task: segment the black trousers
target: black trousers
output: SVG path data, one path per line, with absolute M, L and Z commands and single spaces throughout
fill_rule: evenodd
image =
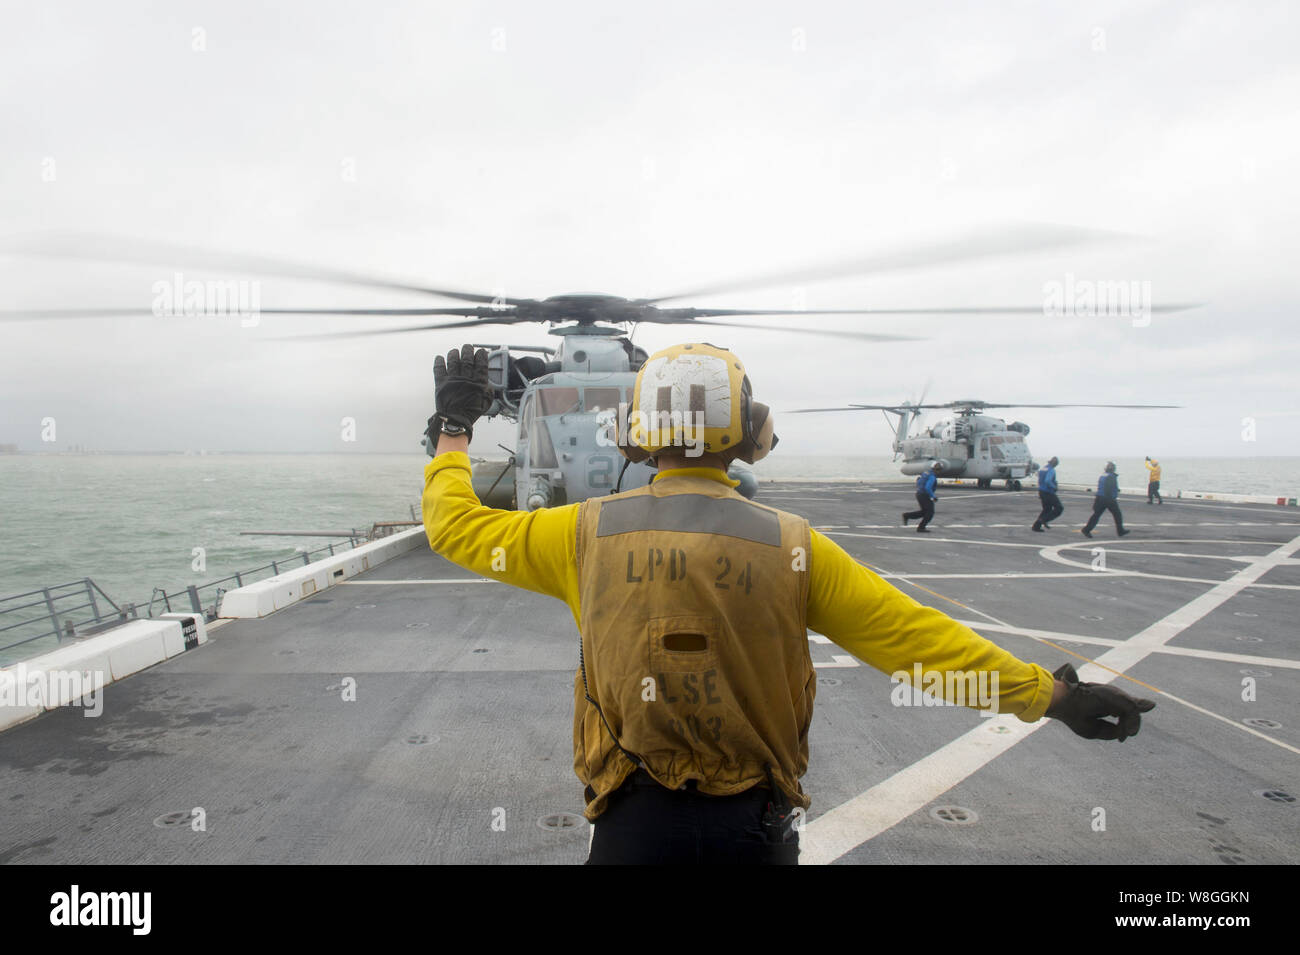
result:
M 691 788 L 670 791 L 639 770 L 612 796 L 608 808 L 596 819 L 588 865 L 613 864 L 651 865 L 662 864 L 798 864 L 798 832 L 787 843 L 768 842 L 761 820 L 771 796 L 769 789 L 756 787 L 734 796 L 708 796 Z
M 1114 519 L 1117 532 L 1123 532 L 1122 516 L 1117 501 L 1113 499 L 1096 496 L 1094 501 L 1093 512 L 1085 527 L 1089 531 L 1093 530 L 1104 512 L 1110 511 Z
M 1162 503 L 1163 499 L 1159 492 L 1160 482 L 1158 481 L 1150 481 L 1148 485 L 1148 503 L 1152 503 L 1152 499 L 1153 497 Z
M 1042 509 L 1040 514 L 1034 523 L 1035 527 L 1046 525 L 1061 515 L 1064 509 L 1056 493 L 1040 490 L 1039 493 Z
M 919 528 L 924 528 L 934 516 L 934 503 L 928 494 L 918 491 L 916 497 L 920 510 L 908 512 L 903 515 L 904 519 L 909 520 L 920 518 Z

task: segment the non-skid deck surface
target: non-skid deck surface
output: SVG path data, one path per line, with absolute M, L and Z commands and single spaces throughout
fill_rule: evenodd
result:
M 1300 514 L 1294 509 L 1198 502 L 1121 500 L 1132 535 L 1117 540 L 1108 515 L 1090 542 L 1077 532 L 1090 510 L 1088 495 L 1066 492 L 1066 513 L 1044 534 L 1030 532 L 1038 497 L 1031 493 L 942 489 L 932 534 L 918 535 L 897 520 L 915 502 L 908 484 L 763 484 L 758 500 L 800 514 L 916 599 L 944 610 L 1021 656 L 1050 668 L 1094 659 L 1122 673 L 1117 684 L 1139 695 L 1163 690 L 1140 735 L 1121 744 L 1084 741 L 1052 721 L 1030 725 L 954 707 L 894 707 L 889 678 L 811 636 L 820 679 L 805 788 L 814 799 L 803 841 L 805 862 L 1242 864 L 1300 862 L 1300 804 L 1266 792 L 1300 796 L 1300 644 L 1294 620 L 1300 603 Z M 421 549 L 267 619 L 231 622 L 214 630 L 210 644 L 107 687 L 102 717 L 67 707 L 0 734 L 0 859 L 11 862 L 112 863 L 256 862 L 575 863 L 585 859 L 589 829 L 579 817 L 582 793 L 572 770 L 572 690 L 578 638 L 568 607 L 552 599 L 481 580 Z M 202 808 L 205 830 L 157 824 L 160 817 Z M 1256 699 L 1242 700 L 1249 679 Z

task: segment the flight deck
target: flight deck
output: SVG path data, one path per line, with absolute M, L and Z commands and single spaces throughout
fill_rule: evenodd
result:
M 1039 505 L 1034 493 L 942 487 L 930 534 L 918 534 L 898 518 L 915 503 L 910 483 L 764 483 L 756 500 L 803 515 L 863 563 L 921 602 L 940 608 L 1021 657 L 1052 669 L 1070 660 L 1089 681 L 1108 671 L 1125 691 L 1158 700 L 1138 735 L 1122 743 L 1083 740 L 1050 719 L 1031 724 L 951 706 L 893 705 L 889 675 L 868 667 L 819 635 L 808 636 L 819 677 L 805 790 L 813 799 L 802 841 L 802 863 L 1252 864 L 1300 862 L 1300 634 L 1300 511 L 1289 507 L 1121 497 L 1128 536 L 1118 539 L 1107 515 L 1089 540 L 1078 531 L 1090 513 L 1091 494 L 1063 491 L 1064 515 L 1044 534 L 1029 530 Z M 101 717 L 67 706 L 0 733 L 0 860 L 18 863 L 579 863 L 586 858 L 590 830 L 572 764 L 572 705 L 579 636 L 569 610 L 561 601 L 479 579 L 421 547 L 270 616 L 211 625 L 209 643 L 107 687 Z

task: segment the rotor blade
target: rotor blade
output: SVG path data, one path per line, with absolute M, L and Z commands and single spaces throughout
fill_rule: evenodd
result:
M 795 309 L 684 308 L 680 309 L 662 309 L 650 313 L 650 317 L 639 320 L 664 324 L 680 321 L 689 321 L 699 317 L 723 317 L 789 315 L 851 315 L 892 314 L 891 312 L 872 309 Z
M 778 285 L 811 283 L 839 278 L 880 274 L 974 261 L 1017 253 L 1033 253 L 1072 246 L 1135 238 L 1116 233 L 1074 227 L 1037 224 L 973 234 L 959 238 L 917 245 L 864 258 L 786 272 L 775 272 L 702 286 L 646 300 L 638 300 L 638 304 L 649 304 L 681 298 L 772 287 Z
M 977 410 L 1011 408 L 1104 408 L 1139 409 L 1173 409 L 1185 407 L 1183 406 L 1144 404 L 1018 404 L 982 403 L 978 405 Z M 969 406 L 962 403 L 951 403 L 940 407 L 957 408 Z
M 33 237 L 0 245 L 0 253 L 61 259 L 74 259 L 149 266 L 175 266 L 179 265 L 216 272 L 244 272 L 426 294 L 486 304 L 517 304 L 531 300 L 436 288 L 385 277 L 264 257 L 225 253 L 134 238 L 100 235 L 57 235 Z
M 925 307 L 886 309 L 865 308 L 861 309 L 803 309 L 781 310 L 747 309 L 660 309 L 660 315 L 675 316 L 680 312 L 687 318 L 695 316 L 749 316 L 772 315 L 857 315 L 880 316 L 911 315 L 1036 315 L 1047 317 L 1107 317 L 1107 313 L 1057 316 L 1041 305 L 1035 306 Z M 1202 303 L 1179 303 L 1170 305 L 1149 305 L 1150 312 L 1160 314 L 1187 310 L 1200 307 Z M 650 322 L 660 321 L 652 317 L 638 320 Z M 1121 317 L 1133 317 L 1126 313 Z M 679 319 L 669 318 L 669 322 Z
M 912 411 L 927 410 L 951 410 L 968 408 L 974 410 L 1010 408 L 1109 408 L 1132 409 L 1176 409 L 1184 406 L 1141 404 L 1011 404 L 959 402 L 927 405 L 919 404 L 906 406 L 861 404 L 831 408 L 801 409 L 784 413 L 803 413 L 856 410 L 881 410 L 900 413 L 904 410 Z
M 188 313 L 184 311 L 158 313 L 147 307 L 132 308 L 88 308 L 64 309 L 0 310 L 0 321 L 19 321 L 37 319 L 73 319 L 95 317 L 122 317 L 155 315 L 160 318 L 218 317 L 243 317 L 236 307 L 220 311 Z M 400 317 L 450 315 L 486 317 L 515 314 L 512 309 L 461 307 L 405 309 L 317 308 L 295 309 L 259 308 L 249 313 L 260 315 L 274 314 L 287 315 L 340 315 L 349 316 L 376 315 Z
M 821 309 L 799 310 L 723 309 L 667 309 L 647 313 L 635 321 L 658 324 L 708 323 L 697 321 L 701 317 L 727 316 L 806 315 L 866 315 L 870 316 L 967 314 L 1045 314 L 1042 307 L 1013 306 L 1009 307 L 982 307 L 887 309 Z M 435 315 L 463 315 L 473 317 L 516 314 L 509 307 L 499 308 L 495 305 L 489 308 L 461 308 L 455 307 L 419 309 L 347 308 L 257 309 L 258 314 L 424 316 Z M 116 317 L 154 314 L 150 308 L 101 308 L 0 310 L 0 321 L 18 321 L 36 319 L 73 319 L 93 317 Z M 1150 307 L 1151 313 L 1165 313 L 1200 307 L 1197 303 Z M 822 334 L 860 337 L 850 333 L 818 332 Z M 536 316 L 537 321 L 564 321 Z M 204 314 L 237 314 L 236 310 Z M 786 329 L 793 331 L 812 331 L 812 329 Z M 173 315 L 184 317 L 183 311 Z
M 0 310 L 0 321 L 21 321 L 37 319 L 74 319 L 98 317 L 139 317 L 154 314 L 150 308 L 143 307 L 129 308 L 114 307 L 109 308 L 41 309 L 28 309 Z
M 423 309 L 402 309 L 328 308 L 285 309 L 281 308 L 258 309 L 258 314 L 304 315 L 342 315 L 355 316 L 372 315 L 395 316 L 426 316 L 437 315 L 464 316 L 468 318 L 512 317 L 518 314 L 512 309 L 447 307 Z
M 521 324 L 532 319 L 513 317 L 498 317 L 430 325 L 358 330 L 341 332 L 298 335 L 277 337 L 268 340 L 291 341 L 303 341 L 354 338 L 458 328 Z
M 775 326 L 702 320 L 692 320 L 681 324 L 718 326 L 736 328 L 809 334 L 852 339 L 861 341 L 898 342 L 920 341 L 925 340 L 917 337 L 887 335 L 867 332 L 843 331 L 804 327 Z
M 892 412 L 896 414 L 902 413 L 903 409 L 894 406 L 890 406 L 852 405 L 854 406 L 847 406 L 827 408 L 816 408 L 800 409 L 783 412 L 784 413 L 815 413 L 840 411 L 879 410 Z

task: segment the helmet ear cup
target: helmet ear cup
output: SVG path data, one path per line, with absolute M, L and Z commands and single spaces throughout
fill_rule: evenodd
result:
M 750 401 L 746 416 L 747 430 L 746 438 L 736 456 L 750 465 L 765 457 L 775 446 L 778 440 L 774 432 L 774 416 L 767 405 L 757 402 Z

